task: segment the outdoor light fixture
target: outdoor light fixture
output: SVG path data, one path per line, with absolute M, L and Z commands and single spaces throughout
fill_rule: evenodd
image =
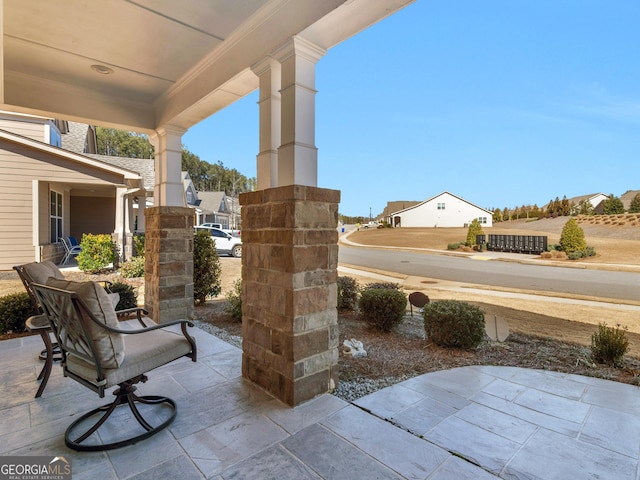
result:
M 100 74 L 107 75 L 114 73 L 113 69 L 110 68 L 106 66 L 97 64 L 93 64 L 95 65 L 91 65 L 91 69 Z

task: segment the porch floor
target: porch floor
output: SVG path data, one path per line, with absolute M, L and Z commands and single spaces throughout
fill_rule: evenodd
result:
M 141 394 L 164 394 L 176 400 L 179 412 L 172 426 L 155 436 L 136 445 L 108 452 L 80 453 L 65 448 L 63 434 L 75 415 L 108 402 L 63 375 L 56 364 L 43 395 L 35 400 L 38 373 L 43 363 L 36 357 L 42 346 L 39 335 L 0 342 L 2 396 L 0 402 L 0 456 L 56 455 L 72 460 L 73 479 L 266 479 L 293 480 L 327 478 L 436 479 L 542 478 L 547 479 L 586 478 L 639 479 L 640 429 L 640 390 L 633 386 L 585 377 L 507 367 L 466 367 L 423 375 L 371 394 L 351 404 L 326 394 L 296 408 L 287 407 L 241 378 L 241 351 L 199 329 L 191 329 L 198 342 L 199 360 L 196 364 L 186 358 L 151 372 L 147 383 L 140 386 Z

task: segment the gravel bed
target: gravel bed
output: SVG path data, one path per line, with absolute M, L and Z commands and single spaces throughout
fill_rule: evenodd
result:
M 209 323 L 197 320 L 193 320 L 192 323 L 197 327 L 205 331 L 238 348 L 242 349 L 242 337 L 233 335 L 230 334 L 223 329 L 217 327 Z
M 387 377 L 379 379 L 372 379 L 362 378 L 346 381 L 342 380 L 338 382 L 338 388 L 331 394 L 348 402 L 352 402 L 364 396 L 407 379 L 407 375 L 402 378 L 396 377 Z M 230 334 L 225 330 L 203 321 L 193 320 L 195 326 L 238 348 L 242 349 L 242 337 Z

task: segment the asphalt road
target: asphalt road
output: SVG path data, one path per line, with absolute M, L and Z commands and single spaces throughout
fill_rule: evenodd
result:
M 640 273 L 634 273 L 525 264 L 492 260 L 487 261 L 443 255 L 354 247 L 348 247 L 341 245 L 339 249 L 339 263 L 372 268 L 385 271 L 431 278 L 490 286 L 505 287 L 536 291 L 574 294 L 640 302 Z

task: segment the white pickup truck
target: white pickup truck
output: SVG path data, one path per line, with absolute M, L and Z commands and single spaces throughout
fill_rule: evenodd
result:
M 240 232 L 242 231 L 235 229 L 226 229 L 222 227 L 222 224 L 216 223 L 204 223 L 195 227 L 196 228 L 215 228 L 223 231 L 230 234 L 235 237 L 240 237 Z

